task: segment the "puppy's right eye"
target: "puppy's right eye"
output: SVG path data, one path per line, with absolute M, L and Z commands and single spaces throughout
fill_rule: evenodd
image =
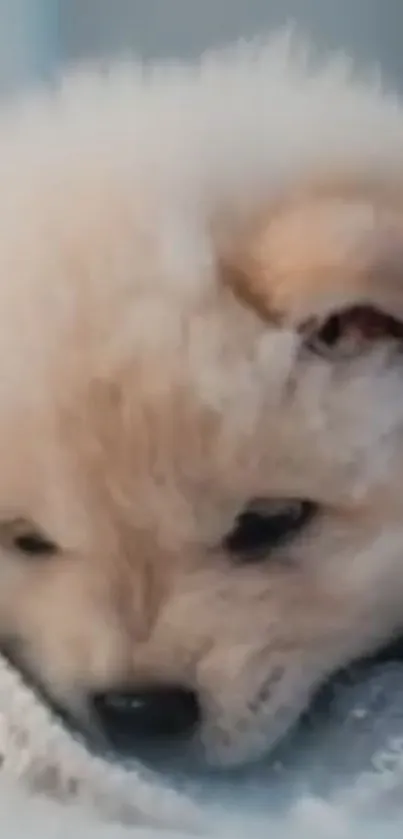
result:
M 57 546 L 44 534 L 35 526 L 23 520 L 15 520 L 15 521 L 4 523 L 0 528 L 0 541 L 6 549 L 14 551 L 25 557 L 33 557 L 37 558 L 53 556 L 57 551 Z
M 252 562 L 261 561 L 275 549 L 290 541 L 306 527 L 312 519 L 317 511 L 317 506 L 313 501 L 294 499 L 284 501 L 264 500 L 253 501 L 240 514 L 236 520 L 233 528 L 224 540 L 224 548 L 241 562 Z

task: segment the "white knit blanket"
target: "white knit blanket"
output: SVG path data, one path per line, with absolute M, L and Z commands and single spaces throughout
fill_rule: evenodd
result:
M 268 836 L 281 839 L 345 839 L 361 837 L 379 839 L 401 836 L 403 825 L 403 741 L 394 738 L 378 759 L 378 765 L 327 801 L 301 793 L 282 817 L 271 816 L 269 803 L 266 812 L 254 807 L 253 796 L 245 795 L 245 801 L 240 800 L 238 788 L 233 807 L 224 808 L 197 805 L 184 795 L 180 795 L 144 770 L 126 771 L 93 755 L 65 729 L 24 683 L 18 673 L 0 656 L 0 747 L 2 772 L 0 786 L 0 836 L 9 839 L 93 839 L 151 839 L 166 831 L 177 839 L 197 835 L 259 839 Z

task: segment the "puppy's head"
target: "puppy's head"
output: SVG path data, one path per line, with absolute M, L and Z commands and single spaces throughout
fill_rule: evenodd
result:
M 403 353 L 403 203 L 378 189 L 340 186 L 305 191 L 268 208 L 242 230 L 213 222 L 198 235 L 194 219 L 181 218 L 174 232 L 151 212 L 148 227 L 140 228 L 138 208 L 109 189 L 84 192 L 81 173 L 76 185 L 68 181 L 61 204 L 41 193 L 42 210 L 19 216 L 18 236 L 6 235 L 0 250 L 1 289 L 0 388 L 0 640 L 57 705 L 91 730 L 103 733 L 119 748 L 136 751 L 139 739 L 179 738 L 213 764 L 232 764 L 254 758 L 274 744 L 298 717 L 315 688 L 330 672 L 381 643 L 402 625 L 403 571 Z

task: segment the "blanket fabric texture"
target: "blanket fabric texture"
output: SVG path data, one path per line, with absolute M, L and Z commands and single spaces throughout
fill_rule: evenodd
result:
M 16 812 L 23 810 L 37 819 L 37 808 L 48 802 L 44 839 L 60 838 L 77 828 L 77 837 L 153 836 L 163 830 L 178 836 L 206 835 L 211 836 L 273 836 L 326 838 L 400 835 L 403 824 L 403 660 L 393 651 L 387 659 L 368 662 L 334 679 L 281 751 L 259 766 L 230 776 L 190 782 L 177 793 L 172 777 L 169 784 L 141 767 L 124 769 L 111 761 L 94 755 L 58 721 L 4 658 L 0 658 L 0 747 L 3 788 L 0 792 L 0 810 L 4 813 L 11 808 L 11 826 Z M 10 839 L 30 837 L 30 817 L 25 815 L 27 830 L 10 831 Z M 6 806 L 1 801 L 4 790 L 8 790 Z

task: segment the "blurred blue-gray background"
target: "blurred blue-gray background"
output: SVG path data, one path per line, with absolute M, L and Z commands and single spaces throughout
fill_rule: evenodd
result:
M 13 90 L 42 78 L 50 76 L 64 64 L 92 57 L 126 55 L 132 51 L 145 57 L 188 56 L 200 53 L 204 49 L 242 37 L 251 37 L 293 20 L 325 47 L 341 47 L 364 62 L 380 64 L 387 79 L 403 89 L 403 0 L 0 0 L 0 90 Z

